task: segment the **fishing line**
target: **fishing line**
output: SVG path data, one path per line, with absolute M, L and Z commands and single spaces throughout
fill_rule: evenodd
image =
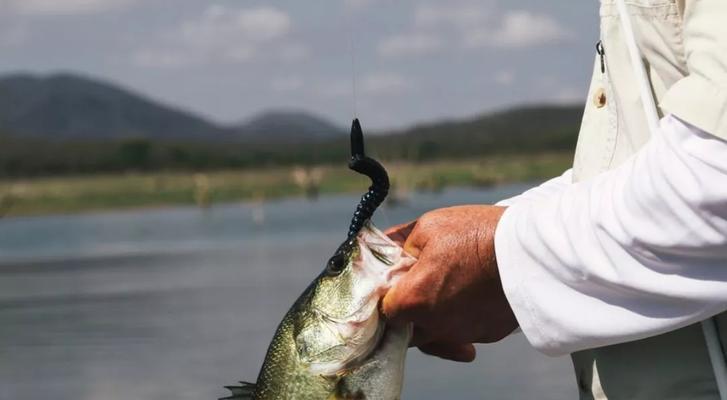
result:
M 350 10 L 346 12 L 348 24 L 348 35 L 349 49 L 351 68 L 351 77 L 352 99 L 352 113 L 354 118 L 358 118 L 357 105 L 357 80 L 356 57 L 356 50 L 354 33 L 355 33 L 352 14 L 354 11 Z
M 352 105 L 352 111 L 354 119 L 358 119 L 358 98 L 357 81 L 358 79 L 356 49 L 356 33 L 353 15 L 355 11 L 353 7 L 345 12 L 348 26 L 347 28 L 350 60 L 351 75 Z M 390 216 L 388 210 L 384 207 L 380 207 L 378 210 L 379 219 L 383 221 L 385 226 L 390 226 L 392 218 Z

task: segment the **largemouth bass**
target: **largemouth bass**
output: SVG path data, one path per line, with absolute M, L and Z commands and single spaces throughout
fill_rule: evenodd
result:
M 354 215 L 347 238 L 328 261 L 323 271 L 302 294 L 284 317 L 273 338 L 256 382 L 227 387 L 232 391 L 232 396 L 225 399 L 246 400 L 399 400 L 402 388 L 405 358 L 411 333 L 409 326 L 394 326 L 387 324 L 379 309 L 380 300 L 397 279 L 413 265 L 415 259 L 371 224 L 370 217 L 386 196 L 389 186 L 387 173 L 378 162 L 364 155 L 362 131 L 356 119 L 351 131 L 352 151 L 351 168 L 370 177 L 373 183 L 362 199 Z

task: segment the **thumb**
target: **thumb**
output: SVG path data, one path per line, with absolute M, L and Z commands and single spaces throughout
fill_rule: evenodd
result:
M 414 277 L 416 274 L 416 270 L 410 270 L 399 278 L 398 282 L 387 292 L 382 301 L 381 310 L 386 317 L 393 322 L 404 323 L 413 322 L 414 313 L 417 305 L 416 300 L 417 296 L 414 287 Z
M 418 220 L 415 220 L 410 222 L 398 225 L 391 227 L 384 232 L 388 237 L 400 246 L 403 246 L 409 236 L 414 228 Z
M 476 356 L 476 351 L 473 344 L 466 343 L 460 344 L 456 343 L 434 342 L 419 346 L 419 349 L 426 354 L 453 361 L 460 362 L 472 362 Z

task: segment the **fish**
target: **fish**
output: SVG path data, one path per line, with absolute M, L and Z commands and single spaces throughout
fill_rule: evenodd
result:
M 380 310 L 381 299 L 397 280 L 415 264 L 416 260 L 371 223 L 371 216 L 387 195 L 389 184 L 388 175 L 382 165 L 364 154 L 363 135 L 358 120 L 354 120 L 351 132 L 352 159 L 349 164 L 350 168 L 371 178 L 372 184 L 361 200 L 352 219 L 347 237 L 327 262 L 323 270 L 302 293 L 282 319 L 272 339 L 256 382 L 242 382 L 238 385 L 226 387 L 232 392 L 225 400 L 399 400 L 402 392 L 406 356 L 412 331 L 411 325 L 390 325 Z

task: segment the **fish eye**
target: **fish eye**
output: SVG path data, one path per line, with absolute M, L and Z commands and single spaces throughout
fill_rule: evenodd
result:
M 337 253 L 328 261 L 327 268 L 329 275 L 336 275 L 340 274 L 343 270 L 345 266 L 345 261 L 344 257 L 342 253 Z

